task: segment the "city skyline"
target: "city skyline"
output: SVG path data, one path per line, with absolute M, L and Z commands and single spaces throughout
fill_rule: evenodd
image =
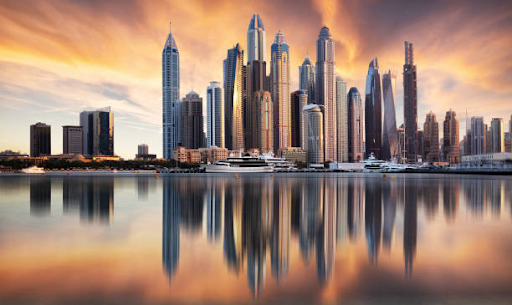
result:
M 56 126 L 78 125 L 77 114 L 82 110 L 111 106 L 116 116 L 116 132 L 115 153 L 126 158 L 134 155 L 138 143 L 148 143 L 152 151 L 162 157 L 161 113 L 154 109 L 161 109 L 161 58 L 162 42 L 169 32 L 169 19 L 173 23 L 172 31 L 180 49 L 181 98 L 193 88 L 202 98 L 209 81 L 222 81 L 222 62 L 228 48 L 238 43 L 245 47 L 246 25 L 252 13 L 259 13 L 265 24 L 268 35 L 279 30 L 286 34 L 287 42 L 293 50 L 290 63 L 291 91 L 298 89 L 298 68 L 309 53 L 312 62 L 316 62 L 314 48 L 319 29 L 325 24 L 329 27 L 336 46 L 336 73 L 343 77 L 349 87 L 364 88 L 365 64 L 377 55 L 382 69 L 400 70 L 403 63 L 403 40 L 414 42 L 415 62 L 418 67 L 418 124 L 422 126 L 422 119 L 431 110 L 440 118 L 450 106 L 459 114 L 460 127 L 459 140 L 464 134 L 466 119 L 462 114 L 467 106 L 469 116 L 483 116 L 486 124 L 502 113 L 504 122 L 508 122 L 512 92 L 505 81 L 509 76 L 509 64 L 502 50 L 512 44 L 510 30 L 503 26 L 511 5 L 494 2 L 484 5 L 473 3 L 454 16 L 458 2 L 442 5 L 420 4 L 403 8 L 417 17 L 415 22 L 409 16 L 399 20 L 399 10 L 384 10 L 381 18 L 365 25 L 349 18 L 345 22 L 335 18 L 350 11 L 363 13 L 367 4 L 353 5 L 338 3 L 331 7 L 325 2 L 298 2 L 285 18 L 278 18 L 272 7 L 288 7 L 284 2 L 254 4 L 242 8 L 237 17 L 225 13 L 237 9 L 234 3 L 224 2 L 222 9 L 214 9 L 215 18 L 190 23 L 184 21 L 192 13 L 179 3 L 167 4 L 158 2 L 144 5 L 138 2 L 102 4 L 101 11 L 87 4 L 69 3 L 59 6 L 60 0 L 44 4 L 35 2 L 29 9 L 13 2 L 0 3 L 1 18 L 6 21 L 0 45 L 0 89 L 1 127 L 13 130 L 10 137 L 0 137 L 0 150 L 9 149 L 29 152 L 29 125 L 42 121 L 52 126 L 52 154 L 62 153 L 62 130 Z M 397 127 L 403 120 L 403 90 L 397 85 Z M 366 39 L 374 36 L 367 27 L 375 25 L 383 27 L 375 32 L 389 30 L 386 41 Z M 101 26 L 95 19 L 113 21 L 113 27 L 99 31 Z M 433 20 L 445 21 L 428 30 L 422 29 L 421 25 Z M 470 27 L 455 26 L 457 20 L 474 20 Z M 224 33 L 213 38 L 205 37 L 208 28 Z M 83 18 L 78 21 L 70 17 L 74 11 L 81 11 Z M 208 7 L 208 3 L 192 2 L 190 8 Z M 390 29 L 392 22 L 399 22 L 400 30 Z M 67 27 L 69 31 L 59 31 L 59 23 Z M 60 22 L 42 22 L 49 17 Z M 140 21 L 141 26 L 134 28 L 133 21 Z M 397 84 L 402 83 L 402 75 L 397 76 Z M 156 14 L 149 19 L 143 12 Z M 270 46 L 266 43 L 267 63 Z M 378 8 L 380 4 L 371 7 L 370 12 Z M 197 15 L 208 12 L 198 9 Z M 308 18 L 301 17 L 307 10 Z M 206 50 L 200 53 L 198 46 Z M 400 5 L 397 1 L 391 8 Z

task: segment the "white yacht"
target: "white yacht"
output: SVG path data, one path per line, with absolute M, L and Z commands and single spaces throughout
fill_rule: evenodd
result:
M 381 160 L 377 160 L 374 155 L 375 154 L 371 153 L 367 160 L 366 160 L 360 162 L 364 162 L 365 166 L 364 164 L 363 172 L 382 172 L 382 167 L 388 162 Z
M 273 153 L 269 152 L 271 153 L 265 153 L 258 157 L 260 159 L 265 160 L 267 164 L 271 166 L 275 169 L 294 169 L 295 167 L 293 162 L 285 159 L 283 158 L 279 158 L 275 157 Z
M 225 160 L 218 161 L 212 164 L 208 164 L 204 166 L 205 172 L 208 173 L 268 173 L 273 172 L 273 167 L 264 160 L 257 157 L 230 157 Z
M 21 173 L 32 174 L 41 174 L 45 173 L 44 168 L 39 167 L 35 166 L 32 166 L 21 170 Z

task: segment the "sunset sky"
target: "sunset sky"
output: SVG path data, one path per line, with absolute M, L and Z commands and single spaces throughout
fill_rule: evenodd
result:
M 459 119 L 461 137 L 465 132 L 466 108 L 469 116 L 482 115 L 489 124 L 491 117 L 503 117 L 507 126 L 512 112 L 512 1 L 369 1 L 275 0 L 268 1 L 134 0 L 63 0 L 37 1 L 1 0 L 0 6 L 0 150 L 9 149 L 29 152 L 29 125 L 39 121 L 52 125 L 52 154 L 62 153 L 62 125 L 78 124 L 79 111 L 110 106 L 115 114 L 115 153 L 125 158 L 133 158 L 139 143 L 147 143 L 151 152 L 162 157 L 162 139 L 161 52 L 169 30 L 169 21 L 180 53 L 181 97 L 193 89 L 203 97 L 210 80 L 222 81 L 222 63 L 228 49 L 239 42 L 246 50 L 246 33 L 251 14 L 259 13 L 266 29 L 267 56 L 270 61 L 270 46 L 278 29 L 283 32 L 290 47 L 292 82 L 291 90 L 298 90 L 298 68 L 307 54 L 316 62 L 315 43 L 320 29 L 324 24 L 329 27 L 336 43 L 336 70 L 347 82 L 349 87 L 357 86 L 363 95 L 368 64 L 373 57 L 378 56 L 381 74 L 390 69 L 397 72 L 397 121 L 403 122 L 402 66 L 404 61 L 404 39 L 414 44 L 418 78 L 418 125 L 422 130 L 426 113 L 432 109 L 441 123 L 448 108 L 456 110 Z

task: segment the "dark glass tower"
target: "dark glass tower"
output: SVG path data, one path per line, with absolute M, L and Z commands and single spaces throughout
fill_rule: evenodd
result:
M 381 160 L 382 132 L 382 104 L 381 83 L 377 58 L 374 58 L 369 65 L 368 73 L 366 81 L 365 110 L 365 140 L 366 147 L 365 152 L 367 158 L 372 152 L 376 158 Z
M 405 63 L 403 67 L 404 102 L 404 114 L 405 136 L 405 147 L 406 151 L 405 153 L 408 163 L 414 163 L 417 161 L 417 151 L 416 153 L 417 137 L 417 84 L 416 67 L 413 60 L 413 48 L 412 43 L 405 41 Z

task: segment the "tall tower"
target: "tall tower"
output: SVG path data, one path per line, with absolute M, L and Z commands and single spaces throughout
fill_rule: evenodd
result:
M 348 150 L 349 162 L 357 162 L 363 160 L 364 149 L 363 144 L 363 133 L 364 115 L 362 103 L 361 96 L 357 88 L 353 87 L 349 90 L 347 98 L 348 106 Z
M 207 87 L 206 100 L 207 98 L 207 147 L 212 147 L 214 146 L 224 148 L 225 146 L 225 133 L 224 126 L 225 122 L 224 115 L 224 100 L 222 94 L 221 82 L 210 82 L 210 86 Z
M 275 36 L 275 40 L 271 47 L 271 89 L 273 105 L 274 121 L 274 148 L 276 152 L 281 148 L 291 147 L 291 120 L 290 97 L 290 77 L 289 54 L 289 47 L 286 41 L 284 34 L 279 31 Z
M 173 150 L 180 142 L 180 123 L 179 125 L 180 109 L 179 93 L 180 87 L 179 64 L 179 52 L 170 28 L 169 33 L 162 52 L 162 78 L 163 122 L 163 157 L 169 160 L 173 159 Z
M 405 63 L 403 67 L 404 102 L 404 116 L 405 136 L 406 158 L 409 163 L 415 163 L 417 160 L 416 146 L 417 128 L 417 83 L 416 66 L 414 65 L 413 54 L 413 44 L 405 41 Z
M 325 161 L 333 162 L 337 162 L 337 141 L 335 95 L 335 55 L 334 42 L 331 38 L 330 30 L 325 25 L 320 31 L 317 41 L 316 84 L 315 90 L 316 98 L 316 103 L 320 105 L 324 105 L 324 115 L 325 147 Z
M 483 117 L 471 117 L 471 136 L 472 134 L 471 141 L 471 150 L 470 154 L 474 155 L 485 154 L 486 152 L 486 133 L 484 121 Z
M 302 109 L 307 105 L 308 96 L 307 91 L 303 90 L 298 90 L 291 93 L 291 147 L 300 147 L 304 148 L 304 133 L 303 131 L 305 122 Z
M 492 118 L 491 124 L 492 146 L 492 152 L 494 153 L 505 152 L 504 135 L 504 126 L 503 119 L 501 118 Z
M 307 126 L 308 134 L 308 140 L 307 157 L 308 163 L 324 163 L 324 132 L 323 128 L 324 124 L 323 120 L 322 105 L 311 104 L 304 107 L 303 111 L 307 112 L 308 128 Z
M 224 61 L 224 83 L 225 129 L 225 140 L 226 148 L 236 150 L 244 149 L 243 111 L 242 106 L 244 93 L 243 82 L 243 51 L 240 45 L 238 44 L 233 48 L 228 50 L 227 57 Z
M 195 91 L 191 91 L 183 98 L 181 108 L 181 138 L 183 146 L 189 149 L 197 149 L 204 146 L 204 137 L 202 105 L 202 99 Z
M 377 58 L 373 58 L 369 65 L 368 73 L 366 81 L 365 110 L 365 152 L 368 158 L 372 152 L 377 159 L 381 159 L 382 137 L 382 107 L 381 86 L 378 62 Z
M 336 79 L 336 111 L 337 115 L 336 119 L 337 123 L 337 158 L 338 162 L 348 162 L 348 115 L 347 92 L 347 84 L 339 75 Z
M 51 155 L 51 126 L 44 123 L 39 122 L 30 126 L 30 157 L 37 157 L 45 155 Z
M 250 63 L 254 61 L 266 61 L 266 41 L 265 30 L 262 22 L 258 14 L 254 14 L 251 19 L 248 30 L 247 35 L 247 62 Z
M 396 75 L 390 71 L 386 72 L 382 78 L 383 95 L 384 103 L 384 113 L 382 153 L 382 159 L 387 160 L 395 158 L 399 159 L 401 155 L 400 150 L 396 120 L 395 100 L 396 92 Z
M 308 104 L 314 104 L 315 94 L 315 66 L 311 62 L 309 56 L 306 56 L 302 64 L 299 68 L 299 88 L 307 92 L 308 98 Z

